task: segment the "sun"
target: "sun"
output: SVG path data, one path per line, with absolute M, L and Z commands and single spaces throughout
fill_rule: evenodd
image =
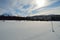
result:
M 40 8 L 45 6 L 46 4 L 46 0 L 35 0 L 36 8 Z

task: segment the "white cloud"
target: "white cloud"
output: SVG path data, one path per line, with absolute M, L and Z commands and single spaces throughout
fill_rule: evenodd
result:
M 52 9 L 40 10 L 42 11 L 35 14 L 32 14 L 31 12 L 30 16 L 39 15 L 48 15 L 55 14 L 53 15 L 57 14 L 55 15 L 60 15 L 60 6 L 58 7 L 56 7 Z
M 32 12 L 31 14 L 32 10 L 35 10 L 36 5 L 34 4 L 34 0 L 10 0 L 9 5 L 5 5 L 7 6 L 3 9 L 3 8 L 0 9 L 0 11 L 1 9 L 0 14 L 4 14 L 2 13 L 6 12 L 4 13 L 8 12 L 6 13 L 18 14 L 22 16 L 26 16 L 32 14 Z M 55 2 L 59 0 L 46 0 L 47 2 L 46 1 L 46 6 L 50 5 Z M 27 9 L 25 9 L 21 8 L 25 5 L 29 5 L 31 6 Z M 38 12 L 42 10 L 43 13 L 44 9 L 43 7 L 42 9 L 38 9 L 35 11 L 39 11 Z M 23 13 L 18 13 L 15 11 L 17 9 L 19 10 Z

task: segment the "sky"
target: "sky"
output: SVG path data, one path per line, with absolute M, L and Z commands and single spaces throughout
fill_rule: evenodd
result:
M 39 15 L 43 15 L 56 14 L 60 14 L 60 0 L 0 0 L 0 14 L 2 15 L 3 14 L 7 14 L 15 16 L 28 16 Z

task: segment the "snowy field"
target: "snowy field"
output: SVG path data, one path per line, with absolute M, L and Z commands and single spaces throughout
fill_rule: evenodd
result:
M 55 32 L 52 32 L 52 26 L 50 20 L 49 22 L 47 21 L 4 21 L 6 22 L 0 21 L 0 40 L 60 40 L 60 22 L 58 21 L 59 22 L 55 22 L 57 21 L 53 22 L 53 27 Z

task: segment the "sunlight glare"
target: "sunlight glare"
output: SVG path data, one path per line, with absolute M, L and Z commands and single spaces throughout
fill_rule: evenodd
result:
M 40 8 L 45 6 L 46 4 L 46 0 L 35 0 L 35 1 L 37 8 Z

